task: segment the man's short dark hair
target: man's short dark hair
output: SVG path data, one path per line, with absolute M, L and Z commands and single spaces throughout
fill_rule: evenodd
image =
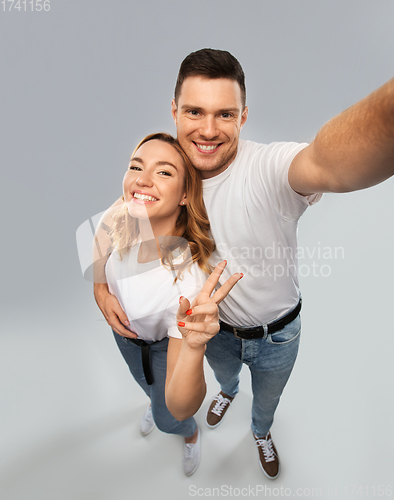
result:
M 181 64 L 175 88 L 174 98 L 176 103 L 178 102 L 182 84 L 187 77 L 194 76 L 200 76 L 211 79 L 225 78 L 237 81 L 240 87 L 242 104 L 243 108 L 245 107 L 246 97 L 245 76 L 242 67 L 236 58 L 227 51 L 215 49 L 205 48 L 189 54 Z

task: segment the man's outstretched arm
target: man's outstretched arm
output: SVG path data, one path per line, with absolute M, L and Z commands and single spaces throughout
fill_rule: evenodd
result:
M 348 192 L 363 189 L 377 184 L 387 179 L 394 174 L 394 77 L 381 87 L 332 119 L 321 128 L 313 142 L 299 153 L 293 160 L 289 170 L 289 183 L 296 192 L 305 195 L 321 192 Z

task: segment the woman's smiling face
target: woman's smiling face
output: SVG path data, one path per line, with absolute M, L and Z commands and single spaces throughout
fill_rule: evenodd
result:
M 143 144 L 135 153 L 130 161 L 128 170 L 124 176 L 123 185 L 124 196 L 130 215 L 140 219 L 149 218 L 151 224 L 155 223 L 170 230 L 174 228 L 182 206 L 186 203 L 185 184 L 185 166 L 182 158 L 176 149 L 171 145 L 163 141 L 155 139 Z

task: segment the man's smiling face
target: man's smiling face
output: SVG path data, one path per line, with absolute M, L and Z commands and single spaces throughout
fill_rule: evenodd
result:
M 213 177 L 224 171 L 236 157 L 240 131 L 247 118 L 248 109 L 242 106 L 240 85 L 235 81 L 225 78 L 211 79 L 199 76 L 190 76 L 184 80 L 177 103 L 173 99 L 172 106 L 172 113 L 177 129 L 177 135 L 179 142 L 194 166 L 200 171 L 203 178 Z

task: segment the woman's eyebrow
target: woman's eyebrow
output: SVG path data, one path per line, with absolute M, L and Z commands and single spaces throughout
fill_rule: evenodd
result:
M 176 166 L 170 162 L 168 161 L 159 161 L 155 163 L 159 166 L 162 166 L 167 165 L 171 166 L 177 170 L 178 170 Z
M 176 170 L 178 170 L 176 166 L 177 165 L 175 165 L 168 161 L 157 161 L 156 164 L 158 166 L 162 166 L 167 165 L 172 167 Z M 130 160 L 130 164 L 133 160 L 142 164 L 144 163 L 142 159 L 138 157 L 132 157 Z

